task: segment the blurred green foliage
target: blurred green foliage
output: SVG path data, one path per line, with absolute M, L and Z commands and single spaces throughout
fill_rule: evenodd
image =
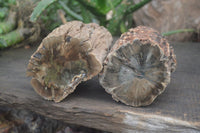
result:
M 8 15 L 10 6 L 15 5 L 16 4 L 16 0 L 0 0 L 0 22 L 4 20 Z
M 50 30 L 54 29 L 56 27 L 61 24 L 61 21 L 58 21 L 58 17 L 57 12 L 58 9 L 62 9 L 65 12 L 67 21 L 77 20 L 82 21 L 85 23 L 95 22 L 105 27 L 114 35 L 119 35 L 119 34 L 127 31 L 132 25 L 132 13 L 142 7 L 146 4 L 152 0 L 142 0 L 138 3 L 134 4 L 133 0 L 75 0 L 41 0 L 34 9 L 34 10 L 31 15 L 30 20 L 35 23 L 40 15 L 41 19 Z M 107 18 L 108 12 L 110 15 L 110 19 Z
M 4 33 L 11 31 L 15 26 L 15 18 L 13 14 L 11 15 L 10 11 L 11 6 L 12 6 L 16 4 L 16 0 L 0 0 L 0 49 L 3 48 L 8 47 L 8 44 L 7 43 L 1 34 Z M 12 16 L 10 18 L 9 15 L 10 15 Z M 5 20 L 8 19 L 7 21 Z
M 30 17 L 31 24 L 34 25 L 34 24 L 38 25 L 38 23 L 34 23 L 40 18 L 39 21 L 42 22 L 40 27 L 44 28 L 43 32 L 46 33 L 46 28 L 48 33 L 50 31 L 62 24 L 61 20 L 59 17 L 58 12 L 61 8 L 63 12 L 64 10 L 66 20 L 68 21 L 77 20 L 81 21 L 85 23 L 90 23 L 92 22 L 97 23 L 105 27 L 114 35 L 119 35 L 127 31 L 128 29 L 133 27 L 133 21 L 132 14 L 139 9 L 151 1 L 152 0 L 142 0 L 138 3 L 134 3 L 134 0 L 29 0 L 34 2 L 39 1 L 38 2 L 32 13 Z M 20 4 L 16 4 L 23 1 L 19 0 L 0 0 L 0 49 L 9 47 L 24 40 L 28 36 L 24 36 L 17 25 L 19 17 L 18 10 L 15 10 L 16 7 L 20 8 Z M 177 29 L 179 30 L 170 31 L 162 34 L 163 36 L 167 36 L 172 35 L 177 33 L 188 32 L 198 32 L 194 29 Z

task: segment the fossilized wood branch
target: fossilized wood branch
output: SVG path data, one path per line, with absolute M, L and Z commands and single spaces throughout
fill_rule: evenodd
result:
M 54 100 L 55 102 L 59 102 L 66 97 L 75 90 L 76 86 L 82 81 L 85 81 L 97 75 L 102 69 L 102 64 L 107 54 L 107 52 L 110 47 L 112 40 L 112 36 L 105 28 L 93 23 L 89 24 L 84 24 L 78 21 L 73 21 L 66 24 L 56 29 L 45 38 L 40 45 L 35 53 L 32 55 L 28 66 L 27 75 L 33 77 L 31 83 L 36 92 L 40 95 L 46 99 L 50 100 Z
M 170 81 L 170 77 L 171 73 L 175 70 L 176 66 L 176 61 L 175 56 L 172 49 L 167 41 L 156 31 L 154 29 L 142 26 L 129 30 L 129 32 L 122 34 L 120 38 L 114 45 L 111 50 L 105 62 L 104 70 L 100 77 L 100 82 L 107 92 L 111 94 L 116 101 L 120 101 L 128 105 L 137 106 L 142 106 L 151 104 L 156 97 L 164 91 L 167 85 Z

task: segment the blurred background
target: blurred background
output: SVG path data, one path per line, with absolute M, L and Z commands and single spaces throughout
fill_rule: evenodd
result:
M 200 27 L 200 0 L 162 0 L 94 0 L 78 0 L 74 1 L 70 0 L 0 0 L 0 48 L 3 49 L 11 46 L 18 47 L 27 45 L 26 47 L 37 42 L 38 42 L 54 29 L 60 25 L 68 21 L 77 20 L 85 22 L 83 23 L 88 23 L 92 22 L 97 23 L 107 28 L 111 32 L 113 36 L 120 36 L 120 34 L 125 32 L 129 29 L 141 25 L 149 26 L 157 30 L 170 41 L 184 42 L 185 41 L 200 42 L 200 35 L 199 31 Z
M 133 28 L 140 25 L 143 25 L 151 27 L 157 30 L 171 42 L 200 42 L 200 0 L 0 0 L 0 51 L 9 50 L 15 48 L 22 47 L 26 49 L 39 45 L 42 39 L 55 28 L 70 21 L 77 20 L 86 23 L 97 23 L 107 28 L 113 36 L 119 36 L 130 28 Z M 17 110 L 6 107 L 0 107 L 0 131 L 5 133 L 14 132 L 18 133 L 27 132 L 31 132 L 38 133 L 42 132 L 73 133 L 103 133 L 103 131 L 67 124 L 56 120 L 51 120 L 49 119 L 29 111 L 23 110 Z

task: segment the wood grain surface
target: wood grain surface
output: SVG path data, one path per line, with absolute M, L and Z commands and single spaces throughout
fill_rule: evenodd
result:
M 149 132 L 159 132 L 163 131 L 168 132 L 200 132 L 200 44 L 196 43 L 171 43 L 174 47 L 177 58 L 177 69 L 172 75 L 171 83 L 169 84 L 164 93 L 159 96 L 150 106 L 142 107 L 130 107 L 123 104 L 115 102 L 104 90 L 99 84 L 97 77 L 87 82 L 82 82 L 75 91 L 75 92 L 68 97 L 61 103 L 56 103 L 42 99 L 38 94 L 36 94 L 30 84 L 30 78 L 26 78 L 26 68 L 29 58 L 36 48 L 26 49 L 21 48 L 19 49 L 8 50 L 0 53 L 0 105 L 26 109 L 31 110 L 35 112 L 54 119 L 62 120 L 68 123 L 76 124 L 112 132 Z

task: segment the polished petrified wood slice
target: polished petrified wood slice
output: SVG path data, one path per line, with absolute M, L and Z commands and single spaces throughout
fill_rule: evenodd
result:
M 90 79 L 98 74 L 102 69 L 102 64 L 110 48 L 112 40 L 112 36 L 105 28 L 93 23 L 89 24 L 84 24 L 78 21 L 73 21 L 59 27 L 50 33 L 42 42 L 34 54 L 32 55 L 28 65 L 27 75 L 33 77 L 31 83 L 36 92 L 40 95 L 46 99 L 50 100 L 54 100 L 55 102 L 59 102 L 66 97 L 75 90 L 76 86 L 82 81 Z
M 166 39 L 161 36 L 158 32 L 151 28 L 142 26 L 140 26 L 133 29 L 131 29 L 126 33 L 122 34 L 119 40 L 115 43 L 110 52 L 105 62 L 104 69 L 100 77 L 100 82 L 107 92 L 111 94 L 116 101 L 120 101 L 128 105 L 137 106 L 142 106 L 151 104 L 156 97 L 164 91 L 167 85 L 170 81 L 170 77 L 171 73 L 175 70 L 176 66 L 176 61 L 175 56 L 172 49 Z

